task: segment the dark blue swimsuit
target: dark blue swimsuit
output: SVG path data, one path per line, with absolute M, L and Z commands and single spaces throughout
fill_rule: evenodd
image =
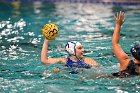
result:
M 139 65 L 134 63 L 132 59 L 129 63 L 129 64 L 125 70 L 114 73 L 112 73 L 113 76 L 122 78 L 127 77 L 131 75 L 138 75 L 140 74 L 135 71 L 136 69 Z
M 78 73 L 82 73 L 84 70 L 83 68 L 85 68 L 85 69 L 90 69 L 92 66 L 85 63 L 84 60 L 79 60 L 78 62 L 74 62 L 74 61 L 72 61 L 70 58 L 67 59 L 67 63 L 65 64 L 66 67 L 71 68 L 69 69 L 70 71 L 69 72 L 70 74 L 78 74 Z M 75 68 L 80 68 L 80 69 L 75 69 Z M 73 70 L 72 68 L 74 68 Z M 81 69 L 82 68 L 82 69 Z
M 65 66 L 72 68 L 73 67 L 82 68 L 86 68 L 87 69 L 91 68 L 91 65 L 86 64 L 83 60 L 80 60 L 77 62 L 72 61 L 69 57 Z

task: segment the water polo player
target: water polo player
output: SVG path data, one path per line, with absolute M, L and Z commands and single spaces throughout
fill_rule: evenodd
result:
M 66 46 L 65 47 L 66 51 L 69 53 L 69 57 L 67 58 L 48 58 L 48 48 L 49 40 L 45 39 L 44 38 L 44 42 L 41 53 L 41 62 L 44 64 L 51 64 L 60 63 L 64 63 L 66 67 L 70 67 L 70 68 L 74 67 L 83 68 L 89 68 L 93 66 L 98 66 L 98 63 L 94 60 L 90 58 L 85 58 L 83 54 L 84 54 L 84 49 L 81 43 L 80 43 L 76 41 L 67 42 Z
M 132 47 L 130 51 L 131 51 L 131 53 L 134 58 L 134 59 L 131 60 L 129 56 L 124 52 L 120 44 L 119 45 L 120 35 L 121 27 L 125 20 L 125 16 L 124 12 L 119 12 L 115 17 L 116 23 L 116 27 L 115 27 L 112 39 L 112 46 L 114 53 L 120 64 L 119 71 L 119 72 L 111 74 L 116 77 L 126 77 L 134 75 L 139 75 L 140 73 L 140 46 L 139 44 L 134 46 L 135 47 Z

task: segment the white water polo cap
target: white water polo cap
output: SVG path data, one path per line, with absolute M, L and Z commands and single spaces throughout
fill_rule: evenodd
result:
M 71 55 L 75 55 L 76 57 L 76 49 L 78 46 L 82 46 L 83 45 L 79 42 L 75 41 L 69 41 L 71 42 L 67 42 L 67 44 L 65 46 L 66 51 Z

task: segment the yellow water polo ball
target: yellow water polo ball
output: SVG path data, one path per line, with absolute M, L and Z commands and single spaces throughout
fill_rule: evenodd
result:
M 44 25 L 44 27 L 42 29 L 42 33 L 45 38 L 49 40 L 51 40 L 55 39 L 58 34 L 59 31 L 57 25 L 52 23 L 51 23 Z

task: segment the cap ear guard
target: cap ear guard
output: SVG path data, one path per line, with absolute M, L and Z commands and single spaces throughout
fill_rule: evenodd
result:
M 76 45 L 77 41 L 70 41 L 72 42 L 67 42 L 67 44 L 65 46 L 66 51 L 71 55 L 76 55 L 75 50 Z
M 72 48 L 67 48 L 66 50 L 69 54 L 74 55 L 74 52 Z
M 67 44 L 65 46 L 66 51 L 71 55 L 77 56 L 76 55 L 76 49 L 78 46 L 82 46 L 80 42 L 74 41 L 70 41 L 72 42 L 67 42 Z
M 130 51 L 131 51 L 131 53 L 135 59 L 139 60 L 140 62 L 140 45 L 134 45 L 136 46 L 132 47 Z

